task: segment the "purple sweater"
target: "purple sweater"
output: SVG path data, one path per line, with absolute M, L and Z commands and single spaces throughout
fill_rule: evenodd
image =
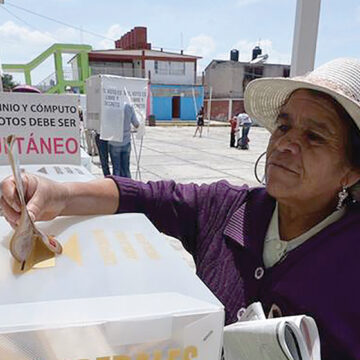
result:
M 267 193 L 265 189 L 234 186 L 225 181 L 200 186 L 193 184 L 181 185 L 171 181 L 150 182 L 146 184 L 129 179 L 113 177 L 119 187 L 120 201 L 118 212 L 140 212 L 145 214 L 159 230 L 181 240 L 184 246 L 194 257 L 198 275 L 225 306 L 227 324 L 237 321 L 237 310 L 255 301 L 261 301 L 266 313 L 274 303 L 280 308 L 283 316 L 289 315 L 306 314 L 314 318 L 319 328 L 323 360 L 333 360 L 360 359 L 360 287 L 358 286 L 360 273 L 360 206 L 354 203 L 343 218 L 325 228 L 303 244 L 289 253 L 285 259 L 271 268 L 265 269 L 262 258 L 264 238 L 276 203 Z

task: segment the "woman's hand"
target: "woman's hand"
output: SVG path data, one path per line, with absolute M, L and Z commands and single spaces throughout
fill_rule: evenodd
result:
M 29 214 L 33 221 L 50 220 L 61 214 L 65 207 L 69 196 L 67 188 L 64 184 L 52 181 L 45 178 L 29 174 L 22 174 L 22 179 L 27 207 Z M 21 207 L 19 198 L 17 192 L 14 178 L 12 176 L 7 178 L 0 183 L 0 195 L 1 193 L 0 203 L 5 217 L 12 227 L 16 227 L 21 214 Z

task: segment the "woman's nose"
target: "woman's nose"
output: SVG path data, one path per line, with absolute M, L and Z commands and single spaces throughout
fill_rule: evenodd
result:
M 300 151 L 300 138 L 298 133 L 294 130 L 290 130 L 285 134 L 278 140 L 277 147 L 279 151 L 284 152 L 290 152 L 294 154 L 298 154 Z

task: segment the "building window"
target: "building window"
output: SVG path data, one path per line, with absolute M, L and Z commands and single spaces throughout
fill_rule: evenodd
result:
M 245 69 L 245 75 L 247 75 L 253 79 L 259 78 L 263 76 L 263 67 L 261 66 L 246 66 Z
M 290 68 L 284 68 L 283 71 L 283 77 L 285 77 L 285 78 L 290 76 Z
M 168 75 L 170 70 L 170 62 L 164 61 L 155 61 L 155 65 L 154 63 L 155 69 L 155 73 L 161 75 Z
M 170 62 L 170 74 L 173 75 L 185 75 L 185 62 Z
M 261 66 L 245 66 L 245 71 L 243 81 L 243 89 L 245 92 L 245 89 L 248 83 L 253 80 L 259 78 L 261 78 L 263 75 L 263 67 Z
M 161 75 L 185 75 L 185 62 L 175 62 L 163 61 L 159 61 L 155 60 L 154 65 L 155 73 Z

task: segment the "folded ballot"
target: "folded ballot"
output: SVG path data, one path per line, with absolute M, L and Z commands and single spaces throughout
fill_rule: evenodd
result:
M 259 303 L 254 303 L 247 309 L 238 322 L 225 327 L 224 336 L 224 344 L 225 360 L 246 360 L 250 359 L 283 360 L 321 360 L 319 335 L 315 321 L 310 317 L 303 315 L 266 319 Z
M 53 236 L 49 236 L 45 234 L 36 227 L 29 214 L 26 207 L 25 196 L 22 182 L 17 149 L 14 145 L 16 137 L 12 135 L 7 137 L 8 155 L 14 178 L 18 197 L 20 201 L 21 211 L 21 216 L 17 227 L 10 241 L 10 252 L 17 261 L 14 265 L 15 272 L 29 270 L 35 265 L 39 263 L 47 260 L 62 252 L 62 248 L 60 244 Z

